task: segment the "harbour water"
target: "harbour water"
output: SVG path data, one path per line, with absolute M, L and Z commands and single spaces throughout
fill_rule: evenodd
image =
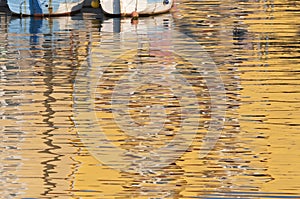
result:
M 168 198 L 300 198 L 300 78 L 299 44 L 300 32 L 300 2 L 283 0 L 261 1 L 220 1 L 178 0 L 170 13 L 147 17 L 132 22 L 129 18 L 110 18 L 103 15 L 100 10 L 85 8 L 75 15 L 49 18 L 36 18 L 12 16 L 5 8 L 1 8 L 0 17 L 0 198 Z

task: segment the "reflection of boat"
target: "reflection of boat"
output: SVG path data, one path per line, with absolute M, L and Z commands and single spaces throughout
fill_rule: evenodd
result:
M 140 18 L 142 19 L 138 21 L 137 20 L 138 24 L 133 24 L 130 18 L 120 18 L 116 17 L 112 18 L 109 18 L 103 21 L 101 25 L 101 32 L 102 34 L 111 33 L 121 33 L 121 35 L 120 36 L 129 32 L 135 32 L 136 34 L 140 33 L 141 35 L 144 31 L 148 36 L 148 31 L 150 30 L 161 31 L 170 29 L 170 27 L 173 21 L 172 15 L 168 13 L 162 15 L 149 18 Z M 135 35 L 136 37 L 139 35 Z
M 101 29 L 101 41 L 92 52 L 90 68 L 81 67 L 78 71 L 74 85 L 74 120 L 79 136 L 94 157 L 104 164 L 118 170 L 141 173 L 158 173 L 182 155 L 192 142 L 196 134 L 200 115 L 198 101 L 202 100 L 201 96 L 194 93 L 205 93 L 211 99 L 203 109 L 212 112 L 208 122 L 209 126 L 199 155 L 204 156 L 211 150 L 219 135 L 223 119 L 224 109 L 218 107 L 218 101 L 223 100 L 224 92 L 223 85 L 218 73 L 208 55 L 197 42 L 183 34 L 172 29 L 172 17 L 165 14 L 151 18 L 144 18 L 138 21 L 138 24 L 132 24 L 130 19 L 120 20 L 120 18 L 113 18 L 103 22 Z M 141 107 L 145 105 L 138 99 L 147 99 L 145 104 L 155 104 L 149 107 L 151 120 L 145 125 L 140 125 L 147 116 L 134 111 L 130 112 L 132 107 Z M 157 135 L 159 141 L 167 143 L 162 147 L 153 148 L 153 143 L 158 142 L 150 135 Z M 163 95 L 171 101 L 165 106 L 165 101 L 158 101 L 151 97 Z M 180 121 L 181 128 L 177 128 L 176 124 L 178 121 L 174 118 L 181 117 L 179 113 L 189 113 Z M 137 145 L 131 141 L 132 137 L 138 137 L 145 141 Z M 151 152 L 145 155 L 139 154 L 139 147 L 143 147 Z M 119 143 L 115 144 L 113 136 L 118 136 Z M 173 112 L 176 117 L 169 117 L 168 112 Z M 166 113 L 157 107 L 166 107 Z M 131 136 L 120 135 L 120 131 Z M 190 128 L 190 133 L 182 132 Z M 210 92 L 217 88 L 219 92 Z M 166 127 L 162 121 L 168 121 Z M 172 135 L 172 140 L 167 136 L 162 135 Z M 170 91 L 174 94 L 164 95 Z M 176 96 L 176 100 L 168 96 Z M 199 74 L 196 79 L 195 74 Z M 160 117 L 165 115 L 165 119 Z
M 132 12 L 138 12 L 139 14 L 146 15 L 157 14 L 166 12 L 170 10 L 173 4 L 173 0 L 100 0 L 101 6 L 104 12 L 108 14 L 117 15 L 121 15 L 125 16 L 127 15 L 131 15 Z
M 73 174 L 78 162 L 73 159 L 78 155 L 76 147 L 59 143 L 59 138 L 53 135 L 63 135 L 66 140 L 77 139 L 72 134 L 64 135 L 65 130 L 72 127 L 70 123 L 62 117 L 53 116 L 63 111 L 71 115 L 71 111 L 61 108 L 60 103 L 68 103 L 67 97 L 72 88 L 70 83 L 76 70 L 76 66 L 80 64 L 79 57 L 84 55 L 84 51 L 80 51 L 80 46 L 84 46 L 86 36 L 85 24 L 77 17 L 53 17 L 48 19 L 44 18 L 27 17 L 21 18 L 14 17 L 6 19 L 8 26 L 0 30 L 0 49 L 4 48 L 7 52 L 0 64 L 4 63 L 6 68 L 0 69 L 1 86 L 0 90 L 1 120 L 4 125 L 0 125 L 0 134 L 5 136 L 8 126 L 13 134 L 8 143 L 5 139 L 0 139 L 0 143 L 5 149 L 1 151 L 0 166 L 4 165 L 10 169 L 4 170 L 3 176 L 9 176 L 0 181 L 12 188 L 1 193 L 2 198 L 11 198 L 13 194 L 18 198 L 41 198 L 46 195 L 54 198 L 69 194 L 73 181 Z M 10 109 L 22 117 L 10 117 Z M 13 85 L 13 96 L 8 89 L 9 85 Z M 7 159 L 11 156 L 16 159 Z M 13 144 L 14 148 L 9 148 Z
M 48 18 L 50 19 L 42 18 L 28 17 L 24 18 L 12 17 L 9 23 L 9 33 L 16 33 L 28 36 L 33 36 L 33 34 L 49 34 L 61 31 L 70 32 L 74 30 L 77 30 L 85 26 L 80 20 L 82 16 L 75 16 L 77 17 L 69 16 L 65 16 L 67 17 Z
M 19 35 L 20 42 L 15 42 L 14 46 L 18 47 L 20 56 L 24 55 L 28 56 L 32 52 L 30 50 L 39 49 L 44 47 L 41 46 L 44 41 L 57 41 L 57 34 L 54 33 L 62 31 L 71 34 L 73 30 L 75 30 L 84 26 L 79 20 L 72 20 L 72 17 L 68 17 L 58 18 L 49 18 L 51 19 L 29 17 L 23 18 L 12 18 L 10 22 L 8 30 L 11 36 Z M 19 48 L 21 46 L 28 45 L 27 42 L 29 42 L 30 49 Z M 26 61 L 23 59 L 16 59 L 20 62 Z M 52 43 L 53 47 L 55 47 L 54 43 Z M 20 64 L 23 65 L 25 64 Z
M 155 17 L 141 18 L 138 24 L 132 25 L 130 19 L 112 18 L 102 21 L 100 36 L 94 37 L 91 43 L 91 48 L 88 66 L 83 65 L 79 68 L 74 85 L 74 91 L 73 95 L 74 103 L 74 109 L 75 113 L 73 117 L 76 124 L 76 129 L 84 145 L 91 151 L 91 156 L 86 155 L 77 160 L 86 163 L 81 165 L 76 175 L 76 182 L 73 190 L 87 190 L 93 187 L 94 198 L 104 198 L 110 196 L 122 195 L 126 198 L 132 194 L 149 198 L 159 194 L 165 194 L 171 191 L 174 195 L 178 195 L 182 186 L 176 186 L 184 180 L 178 174 L 171 174 L 177 177 L 163 184 L 159 184 L 160 176 L 156 175 L 152 177 L 129 174 L 126 180 L 123 180 L 122 174 L 118 170 L 110 169 L 100 164 L 97 155 L 93 155 L 93 147 L 86 143 L 88 136 L 92 136 L 98 132 L 98 136 L 94 137 L 95 141 L 101 145 L 101 134 L 108 132 L 99 130 L 94 122 L 94 116 L 85 121 L 90 124 L 90 133 L 85 136 L 84 131 L 88 129 L 82 126 L 81 119 L 89 105 L 90 100 L 95 100 L 88 95 L 94 92 L 92 90 L 99 86 L 99 94 L 103 96 L 102 84 L 99 85 L 99 75 L 103 72 L 101 80 L 104 80 L 103 85 L 108 83 L 116 77 L 116 79 L 123 79 L 128 73 L 128 64 L 115 67 L 114 63 L 108 67 L 105 66 L 112 60 L 109 60 L 110 54 L 116 52 L 117 54 L 122 51 L 122 45 L 133 47 L 129 51 L 119 58 L 129 61 L 135 60 L 134 56 L 137 52 L 136 42 L 131 41 L 140 36 L 145 41 L 149 39 L 156 40 L 147 32 L 157 28 L 158 33 L 162 33 L 164 30 L 168 30 L 172 20 L 171 15 L 160 15 Z M 106 130 L 108 123 L 113 122 L 113 118 L 102 109 L 97 111 L 99 114 L 99 120 L 105 116 L 107 123 L 99 122 Z M 118 134 L 118 130 L 113 123 L 108 136 L 115 135 L 119 140 L 123 139 L 123 135 Z M 141 183 L 142 186 L 135 188 L 135 182 L 142 182 L 143 180 L 156 185 L 156 188 L 145 186 Z M 137 147 L 132 144 L 125 136 L 123 144 L 128 144 L 134 151 Z M 87 98 L 87 104 L 81 104 L 82 97 Z M 127 35 L 125 31 L 133 31 L 136 33 Z M 110 97 L 105 97 L 101 102 L 106 102 Z M 132 186 L 134 189 L 128 191 L 127 186 Z M 81 193 L 76 191 L 75 196 L 79 197 Z M 108 178 L 110 182 L 117 182 L 115 183 L 106 183 Z M 101 162 L 109 164 L 112 162 L 101 161 Z M 117 72 L 120 77 L 113 76 Z M 163 171 L 167 175 L 169 171 Z M 112 55 L 113 61 L 116 57 Z M 147 57 L 144 61 L 149 61 Z M 90 108 L 90 113 L 94 113 Z M 105 148 L 104 153 L 108 152 Z M 117 59 L 115 64 L 119 63 Z M 108 84 L 113 86 L 115 84 Z M 98 149 L 102 149 L 102 146 Z M 151 42 L 152 44 L 156 41 Z
M 42 0 L 44 1 L 38 0 L 8 0 L 7 3 L 9 8 L 13 13 L 23 15 L 45 16 L 46 15 L 58 15 L 69 14 L 73 12 L 79 11 L 82 8 L 84 0 Z

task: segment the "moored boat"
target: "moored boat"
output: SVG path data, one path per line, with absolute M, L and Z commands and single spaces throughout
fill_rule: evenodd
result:
M 10 10 L 15 14 L 23 15 L 40 16 L 61 15 L 66 15 L 81 10 L 84 0 L 7 0 L 7 3 Z
M 172 8 L 174 1 L 172 0 L 100 0 L 101 6 L 103 10 L 106 14 L 116 15 L 127 16 L 131 16 L 133 12 L 135 12 L 141 15 L 150 15 L 163 13 L 167 12 Z

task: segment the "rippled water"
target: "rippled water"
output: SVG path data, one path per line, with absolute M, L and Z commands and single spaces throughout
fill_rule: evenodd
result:
M 97 10 L 86 9 L 73 16 L 54 18 L 20 18 L 10 15 L 5 8 L 1 8 L 0 51 L 0 124 L 1 139 L 0 180 L 1 198 L 300 198 L 300 127 L 299 22 L 300 4 L 296 1 L 275 0 L 271 1 L 194 1 L 178 0 L 171 13 L 139 19 L 138 23 L 131 23 L 130 19 L 107 18 Z

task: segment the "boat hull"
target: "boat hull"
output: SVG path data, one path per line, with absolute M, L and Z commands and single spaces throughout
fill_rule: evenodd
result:
M 106 14 L 117 15 L 125 16 L 129 16 L 135 11 L 139 13 L 141 15 L 149 15 L 158 14 L 162 13 L 167 12 L 172 8 L 173 4 L 173 0 L 100 0 L 102 9 Z
M 60 15 L 64 15 L 79 11 L 82 8 L 84 0 L 8 0 L 7 3 L 10 10 L 15 14 L 23 15 L 38 16 Z

